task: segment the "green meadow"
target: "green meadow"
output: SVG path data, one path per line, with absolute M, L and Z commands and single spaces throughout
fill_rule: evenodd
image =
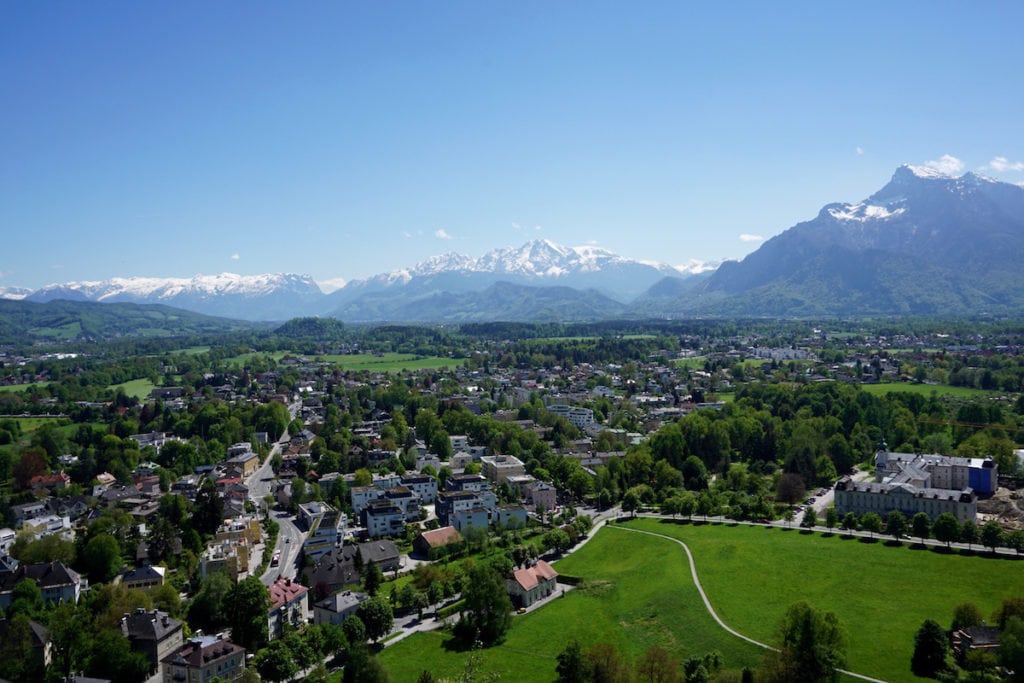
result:
M 585 646 L 602 642 L 613 642 L 631 662 L 652 644 L 660 644 L 682 658 L 718 650 L 730 669 L 757 665 L 763 651 L 722 631 L 707 613 L 690 577 L 682 548 L 667 540 L 615 530 L 603 530 L 579 550 L 554 565 L 559 572 L 584 578 L 584 584 L 528 615 L 516 616 L 504 642 L 482 652 L 482 670 L 499 673 L 502 681 L 554 681 L 557 656 L 573 638 Z M 448 649 L 450 636 L 441 630 L 414 635 L 384 649 L 379 656 L 395 682 L 415 681 L 424 668 L 438 677 L 454 676 L 462 671 L 468 653 Z
M 340 366 L 343 370 L 350 371 L 396 372 L 410 370 L 449 368 L 456 367 L 464 363 L 464 359 L 458 359 L 439 357 L 425 357 L 412 354 L 392 353 L 386 353 L 381 355 L 357 354 L 329 355 L 318 357 L 327 362 Z
M 790 605 L 803 599 L 818 609 L 835 612 L 847 632 L 847 669 L 891 681 L 915 680 L 909 669 L 915 632 L 927 618 L 947 626 L 957 603 L 974 602 L 986 616 L 992 614 L 1003 598 L 1024 593 L 1021 575 L 1024 564 L 1015 559 L 953 554 L 917 548 L 907 539 L 899 546 L 888 546 L 884 540 L 868 543 L 836 534 L 831 536 L 756 526 L 675 524 L 652 519 L 636 519 L 625 526 L 679 538 L 691 548 L 702 585 L 717 613 L 731 628 L 763 642 L 771 642 L 775 628 Z M 630 533 L 616 529 L 618 537 Z
M 883 383 L 881 384 L 864 384 L 860 385 L 861 390 L 874 395 L 884 395 L 891 392 L 904 392 L 930 396 L 935 393 L 941 396 L 949 396 L 957 398 L 975 398 L 998 395 L 994 392 L 970 387 L 964 387 L 945 385 L 938 385 L 903 383 Z
M 126 382 L 109 386 L 108 389 L 115 391 L 119 389 L 123 389 L 126 395 L 140 399 L 144 399 L 148 397 L 155 386 L 156 385 L 147 379 L 143 378 L 133 380 Z

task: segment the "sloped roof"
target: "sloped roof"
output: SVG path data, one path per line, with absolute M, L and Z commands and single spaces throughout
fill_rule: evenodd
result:
M 273 611 L 304 597 L 308 590 L 305 586 L 286 578 L 279 577 L 275 582 L 268 587 L 272 604 L 269 611 Z
M 458 530 L 451 526 L 447 526 L 433 530 L 424 532 L 420 535 L 428 545 L 433 548 L 441 547 L 453 543 L 461 542 L 462 537 Z
M 157 610 L 147 611 L 140 607 L 136 612 L 122 617 L 121 624 L 122 633 L 131 640 L 148 640 L 158 642 L 162 641 L 169 636 L 182 628 L 182 622 L 172 618 L 165 612 L 161 612 Z
M 523 590 L 528 591 L 534 588 L 543 581 L 555 579 L 558 574 L 549 564 L 542 560 L 538 560 L 534 566 L 516 570 L 514 573 L 515 580 Z

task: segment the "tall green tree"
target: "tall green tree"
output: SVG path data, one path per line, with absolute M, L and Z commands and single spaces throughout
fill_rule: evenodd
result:
M 973 522 L 968 520 L 969 521 L 964 522 L 960 529 L 960 541 L 968 545 L 968 551 L 970 551 L 972 544 L 978 541 L 979 534 L 977 525 Z
M 1024 619 L 1016 616 L 1009 619 L 1004 626 L 1000 641 L 999 660 L 1001 665 L 1014 674 L 1011 680 L 1016 682 L 1024 681 Z
M 69 676 L 73 670 L 81 670 L 84 666 L 89 652 L 90 638 L 93 627 L 91 615 L 83 603 L 65 601 L 56 606 L 50 616 L 48 629 L 52 650 L 52 666 L 65 678 Z
M 467 583 L 463 591 L 465 606 L 462 619 L 459 623 L 460 635 L 464 641 L 471 642 L 479 641 L 485 645 L 492 645 L 503 638 L 511 623 L 512 605 L 501 576 L 488 564 L 480 563 L 470 570 Z
M 997 547 L 1002 545 L 1004 536 L 1003 530 L 997 521 L 989 519 L 981 528 L 980 538 L 982 545 L 989 548 L 994 553 Z
M 959 540 L 961 530 L 960 525 L 955 516 L 950 513 L 941 513 L 935 520 L 932 530 L 935 538 L 941 542 L 945 543 L 948 549 L 952 542 Z
M 232 634 L 232 641 L 251 651 L 256 651 L 268 642 L 268 610 L 271 603 L 267 587 L 255 576 L 250 576 L 236 584 L 225 597 L 224 607 Z
M 781 683 L 820 683 L 838 680 L 839 671 L 845 660 L 845 637 L 836 617 L 832 612 L 821 613 L 804 602 L 798 602 L 788 609 L 780 625 L 779 651 L 768 654 L 765 668 L 766 680 Z
M 887 515 L 886 522 L 886 533 L 892 536 L 896 541 L 900 540 L 907 530 L 907 521 L 903 513 L 898 510 L 893 510 Z
M 216 572 L 209 575 L 203 581 L 197 594 L 190 605 L 188 611 L 188 622 L 194 628 L 200 628 L 210 631 L 216 631 L 227 623 L 227 616 L 225 608 L 227 595 L 232 589 L 232 584 L 225 572 Z
M 364 587 L 366 591 L 371 597 L 376 595 L 384 580 L 383 573 L 375 561 L 371 559 L 365 566 L 364 573 Z
M 644 651 L 636 661 L 634 667 L 636 675 L 635 680 L 639 683 L 682 683 L 679 660 L 666 649 L 658 645 L 652 645 Z
M 25 614 L 17 614 L 9 621 L 3 640 L 0 644 L 0 676 L 12 683 L 33 683 L 42 679 L 43 670 L 41 657 L 34 656 L 32 641 L 32 631 L 29 617 Z
M 369 599 L 360 604 L 357 610 L 357 615 L 364 625 L 367 637 L 374 642 L 378 641 L 389 633 L 393 625 L 393 612 L 391 606 L 380 596 Z
M 294 659 L 290 650 L 285 642 L 279 639 L 271 642 L 269 646 L 261 650 L 257 653 L 253 662 L 262 679 L 273 682 L 290 681 L 298 672 L 299 668 Z
M 588 683 L 588 674 L 582 649 L 578 641 L 573 640 L 557 656 L 556 672 L 558 676 L 558 683 Z
M 87 543 L 83 552 L 82 563 L 92 582 L 99 583 L 107 583 L 118 573 L 123 565 L 120 543 L 114 537 L 105 533 L 100 533 L 91 538 Z
M 931 520 L 927 513 L 919 512 L 913 516 L 911 523 L 911 532 L 913 536 L 918 537 L 923 545 L 925 540 L 930 536 L 931 530 Z
M 915 675 L 925 677 L 934 677 L 941 671 L 946 668 L 945 660 L 948 648 L 947 637 L 941 626 L 934 621 L 929 619 L 924 622 L 915 635 L 915 644 L 911 662 L 911 670 Z
M 868 531 L 871 538 L 874 538 L 874 534 L 881 532 L 883 525 L 880 517 L 877 513 L 869 512 L 861 516 L 859 523 L 861 530 Z

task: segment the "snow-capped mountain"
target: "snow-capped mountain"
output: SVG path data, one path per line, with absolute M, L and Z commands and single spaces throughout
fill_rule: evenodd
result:
M 884 187 L 861 202 L 827 204 L 813 220 L 801 223 L 772 238 L 740 262 L 726 262 L 700 286 L 680 298 L 672 314 L 701 313 L 759 315 L 927 314 L 932 315 L 1020 311 L 1024 306 L 1024 282 L 1018 273 L 1024 256 L 1024 188 L 973 173 L 953 177 L 928 168 L 906 165 L 899 167 Z
M 21 300 L 31 294 L 31 290 L 19 287 L 6 287 L 0 286 L 0 299 L 5 300 Z
M 412 267 L 349 282 L 346 286 L 329 296 L 334 305 L 329 312 L 344 319 L 348 311 L 363 310 L 361 306 L 350 306 L 363 296 L 388 291 L 391 296 L 421 297 L 440 292 L 456 294 L 483 290 L 497 282 L 507 282 L 520 285 L 569 287 L 580 290 L 594 289 L 619 302 L 629 301 L 666 276 L 685 278 L 693 273 L 664 264 L 629 259 L 595 246 L 566 247 L 548 240 L 535 240 L 519 246 L 494 249 L 476 258 L 452 252 L 430 258 Z
M 159 303 L 211 315 L 252 320 L 276 320 L 288 318 L 315 310 L 323 298 L 323 293 L 311 277 L 305 275 L 285 274 L 243 275 L 224 273 L 217 275 L 197 275 L 191 278 L 126 277 L 100 281 L 73 282 L 49 285 L 26 296 L 29 301 L 45 302 L 59 299 L 104 302 Z
M 538 319 L 592 318 L 591 304 L 611 315 L 622 315 L 626 304 L 662 279 L 683 280 L 707 268 L 693 261 L 684 268 L 626 258 L 594 246 L 566 247 L 547 240 L 536 240 L 520 246 L 496 249 L 476 258 L 454 252 L 431 257 L 411 267 L 347 282 L 327 295 L 310 276 L 293 274 L 241 275 L 227 273 L 186 278 L 121 277 L 100 281 L 69 282 L 45 286 L 24 298 L 36 302 L 63 300 L 99 302 L 159 303 L 201 313 L 246 320 L 283 320 L 306 315 L 319 315 L 359 321 L 416 320 L 424 321 L 530 319 L 531 306 Z

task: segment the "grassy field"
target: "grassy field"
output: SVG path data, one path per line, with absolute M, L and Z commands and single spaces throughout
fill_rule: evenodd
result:
M 209 352 L 211 347 L 209 346 L 194 346 L 192 347 L 177 349 L 168 353 L 175 354 L 180 354 L 193 356 Z
M 693 357 L 678 359 L 673 362 L 676 367 L 699 370 L 703 370 L 706 362 L 706 356 L 695 356 Z
M 916 680 L 909 670 L 914 635 L 924 620 L 931 618 L 943 625 L 949 624 L 954 606 L 962 602 L 974 602 L 986 616 L 991 614 L 1005 597 L 1024 594 L 1021 561 L 973 556 L 948 555 L 928 550 L 912 549 L 908 540 L 900 547 L 887 547 L 884 542 L 866 543 L 849 539 L 750 526 L 670 524 L 648 519 L 629 522 L 629 526 L 683 539 L 693 552 L 700 580 L 719 616 L 731 627 L 762 642 L 771 642 L 774 630 L 788 606 L 802 599 L 819 609 L 835 612 L 846 630 L 848 639 L 848 669 L 890 681 Z M 619 538 L 629 532 L 613 531 Z
M 949 396 L 961 398 L 970 398 L 994 396 L 996 392 L 973 388 L 944 385 L 914 384 L 907 383 L 885 383 L 881 384 L 864 384 L 860 385 L 861 390 L 874 395 L 884 395 L 890 392 L 905 392 L 930 396 L 934 392 L 941 396 Z
M 42 382 L 25 384 L 0 385 L 0 393 L 11 392 L 19 392 L 34 386 L 40 386 L 40 387 L 48 385 L 51 382 L 46 381 Z
M 27 437 L 40 428 L 43 424 L 50 423 L 54 423 L 63 426 L 71 425 L 69 418 L 43 417 L 20 417 L 15 419 L 19 424 L 23 438 Z
M 231 357 L 225 359 L 224 362 L 229 365 L 242 369 L 249 360 L 257 356 L 268 355 L 276 361 L 280 360 L 285 356 L 290 354 L 286 351 L 281 351 L 269 353 L 253 351 L 241 354 Z
M 147 398 L 155 386 L 155 384 L 148 380 L 143 378 L 109 386 L 108 389 L 115 391 L 119 388 L 123 388 L 126 395 L 141 399 Z
M 633 660 L 653 643 L 661 644 L 682 658 L 718 650 L 723 656 L 727 667 L 735 669 L 758 664 L 762 651 L 725 633 L 709 617 L 691 580 L 682 548 L 669 541 L 615 530 L 604 530 L 577 552 L 555 564 L 559 572 L 584 577 L 586 584 L 528 615 L 516 616 L 505 642 L 482 652 L 482 670 L 500 673 L 502 681 L 554 681 L 557 656 L 573 638 L 586 646 L 601 642 L 614 642 L 628 659 Z M 468 654 L 447 649 L 448 634 L 437 631 L 414 635 L 383 650 L 379 656 L 396 683 L 413 682 L 424 668 L 438 677 L 454 676 L 461 671 Z
M 409 370 L 431 369 L 456 367 L 464 363 L 464 359 L 458 359 L 438 357 L 425 357 L 412 354 L 387 353 L 380 356 L 364 354 L 334 355 L 328 355 L 320 357 L 327 362 L 338 365 L 345 371 L 357 371 L 364 370 L 382 372 L 395 372 Z

